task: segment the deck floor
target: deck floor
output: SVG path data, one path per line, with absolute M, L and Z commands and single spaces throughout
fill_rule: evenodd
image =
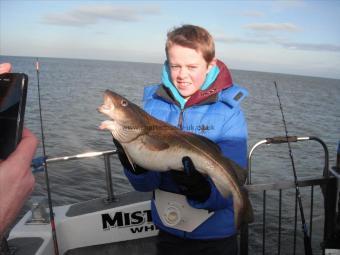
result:
M 156 243 L 155 241 L 157 237 L 149 237 L 147 238 L 138 239 L 134 240 L 126 241 L 115 243 L 100 245 L 88 247 L 79 248 L 71 250 L 65 253 L 65 255 L 108 255 L 108 254 L 112 255 L 116 254 L 119 255 L 123 255 L 127 254 L 132 255 L 156 255 Z

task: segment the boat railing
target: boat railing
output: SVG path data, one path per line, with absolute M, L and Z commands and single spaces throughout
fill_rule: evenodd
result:
M 315 251 L 314 254 L 324 254 L 326 243 L 334 236 L 334 222 L 336 215 L 337 181 L 329 172 L 329 158 L 327 146 L 322 140 L 316 137 L 302 137 L 291 136 L 287 137 L 275 137 L 262 140 L 255 144 L 250 150 L 248 158 L 248 177 L 246 187 L 250 196 L 256 194 L 261 201 L 261 192 L 262 194 L 262 204 L 261 213 L 262 219 L 257 218 L 254 223 L 242 227 L 240 233 L 240 255 L 257 254 L 304 254 L 303 247 L 297 247 L 297 240 L 299 236 L 297 228 L 299 217 L 297 210 L 297 200 L 296 185 L 294 180 L 284 180 L 271 183 L 257 184 L 252 183 L 252 157 L 254 152 L 260 145 L 279 144 L 291 142 L 315 141 L 322 146 L 324 153 L 324 166 L 322 175 L 316 177 L 298 180 L 298 185 L 301 190 L 310 189 L 310 191 L 304 192 L 304 199 L 308 201 L 303 204 L 307 205 L 304 209 L 308 211 L 309 216 L 308 220 L 309 234 L 313 247 L 318 247 L 319 252 Z M 291 234 L 291 227 L 283 227 L 283 220 L 287 221 L 287 210 L 283 211 L 283 191 L 287 191 L 287 195 L 292 197 L 291 204 L 294 204 L 294 211 L 293 230 Z M 314 216 L 314 207 L 315 187 L 320 185 L 323 196 L 323 200 L 324 206 L 323 215 Z M 316 217 L 318 221 L 320 217 L 323 218 L 322 226 L 323 230 L 321 244 L 316 246 L 313 236 L 313 224 Z M 249 254 L 249 236 L 252 236 L 248 232 L 257 233 L 257 238 L 262 235 L 262 241 L 256 243 L 256 247 L 251 247 L 252 251 Z M 273 209 L 268 213 L 268 207 L 267 202 L 269 199 L 268 193 L 270 192 L 271 200 L 278 200 L 277 207 Z M 293 237 L 292 244 L 283 248 L 283 240 L 288 237 Z M 267 233 L 269 228 L 271 233 Z M 267 240 L 269 235 L 270 242 Z M 266 248 L 270 245 L 270 249 Z M 255 230 L 251 231 L 252 227 Z
M 103 156 L 105 168 L 105 175 L 107 196 L 104 200 L 105 203 L 110 203 L 116 200 L 115 198 L 112 181 L 112 174 L 110 160 L 110 156 L 114 154 L 118 154 L 116 150 L 108 150 L 106 151 L 101 151 L 97 152 L 97 151 L 79 154 L 68 156 L 49 158 L 46 159 L 46 163 L 53 163 L 57 162 L 73 160 L 77 160 L 81 159 L 88 158 Z
M 294 197 L 295 182 L 287 180 L 269 183 L 264 183 L 260 184 L 252 183 L 252 159 L 254 151 L 261 145 L 280 144 L 290 142 L 299 142 L 312 140 L 318 142 L 322 147 L 324 151 L 324 166 L 322 175 L 316 177 L 305 179 L 299 179 L 298 184 L 300 188 L 305 189 L 310 188 L 309 196 L 309 216 L 308 220 L 309 234 L 313 243 L 314 199 L 316 185 L 321 187 L 324 199 L 324 216 L 322 240 L 320 250 L 323 255 L 325 245 L 326 247 L 327 240 L 331 239 L 334 233 L 334 220 L 336 216 L 336 208 L 337 180 L 329 173 L 329 159 L 327 146 L 322 140 L 316 137 L 303 137 L 289 136 L 288 139 L 285 137 L 275 137 L 262 140 L 255 144 L 250 150 L 248 158 L 248 176 L 245 188 L 247 189 L 253 204 L 252 195 L 262 193 L 262 220 L 258 219 L 253 223 L 243 226 L 240 231 L 239 255 L 257 254 L 253 249 L 249 254 L 249 233 L 254 225 L 257 227 L 262 224 L 262 242 L 256 244 L 256 249 L 261 246 L 259 253 L 266 254 L 273 254 L 273 251 L 266 251 L 266 246 L 268 242 L 266 236 L 268 222 L 267 205 L 267 201 L 269 198 L 268 192 L 274 192 L 278 191 L 278 213 L 277 218 L 278 222 L 277 226 L 276 249 L 278 255 L 283 254 L 296 254 L 297 249 L 298 229 L 297 231 L 298 220 L 296 192 Z M 294 190 L 289 194 L 295 198 L 295 207 L 293 225 L 293 240 L 292 251 L 287 252 L 287 247 L 284 252 L 282 249 L 282 238 L 284 229 L 282 222 L 285 216 L 282 211 L 283 197 L 283 191 Z M 103 201 L 109 203 L 115 201 L 115 197 L 113 189 L 110 161 L 110 156 L 117 153 L 116 149 L 108 151 L 94 152 L 85 153 L 66 157 L 50 158 L 45 161 L 48 163 L 79 159 L 92 157 L 103 156 L 104 160 L 105 168 L 107 196 Z M 271 236 L 271 247 L 276 240 Z M 273 223 L 270 221 L 270 228 L 273 229 Z

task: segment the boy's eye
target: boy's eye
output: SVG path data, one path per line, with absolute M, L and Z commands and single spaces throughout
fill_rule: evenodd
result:
M 194 70 L 198 67 L 196 66 L 189 66 L 188 69 L 190 70 Z
M 169 67 L 173 70 L 178 70 L 179 68 L 180 67 L 176 65 L 172 65 Z

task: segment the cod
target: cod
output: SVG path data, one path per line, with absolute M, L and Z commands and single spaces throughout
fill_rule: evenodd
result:
M 174 170 L 183 171 L 182 157 L 186 156 L 190 157 L 196 168 L 202 175 L 209 176 L 222 196 L 226 198 L 231 194 L 233 198 L 234 215 L 235 225 L 238 230 L 243 223 L 248 223 L 253 221 L 253 211 L 246 190 L 242 186 L 246 179 L 247 171 L 241 168 L 231 160 L 223 156 L 218 146 L 207 138 L 189 132 L 185 132 L 153 117 L 140 108 L 140 107 L 118 94 L 107 89 L 104 94 L 104 102 L 97 110 L 111 118 L 102 122 L 99 128 L 103 130 L 109 130 L 113 136 L 122 146 L 132 166 L 136 164 L 151 171 L 163 171 Z

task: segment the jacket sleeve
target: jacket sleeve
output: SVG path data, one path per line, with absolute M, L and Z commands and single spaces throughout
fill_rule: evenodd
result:
M 151 191 L 159 187 L 160 183 L 160 172 L 150 171 L 140 174 L 137 175 L 132 173 L 128 170 L 124 168 L 124 172 L 134 189 L 138 191 L 145 192 Z
M 231 115 L 225 122 L 221 135 L 221 137 L 217 142 L 217 143 L 221 149 L 224 156 L 232 160 L 241 166 L 246 172 L 247 162 L 247 127 L 245 118 L 243 113 L 239 107 L 236 107 Z M 188 201 L 194 207 L 200 209 L 218 210 L 221 209 L 226 208 L 231 205 L 232 201 L 232 197 L 231 196 L 224 198 L 217 189 L 213 182 L 208 178 L 211 185 L 211 193 L 209 198 L 203 203 L 199 203 L 196 201 Z

